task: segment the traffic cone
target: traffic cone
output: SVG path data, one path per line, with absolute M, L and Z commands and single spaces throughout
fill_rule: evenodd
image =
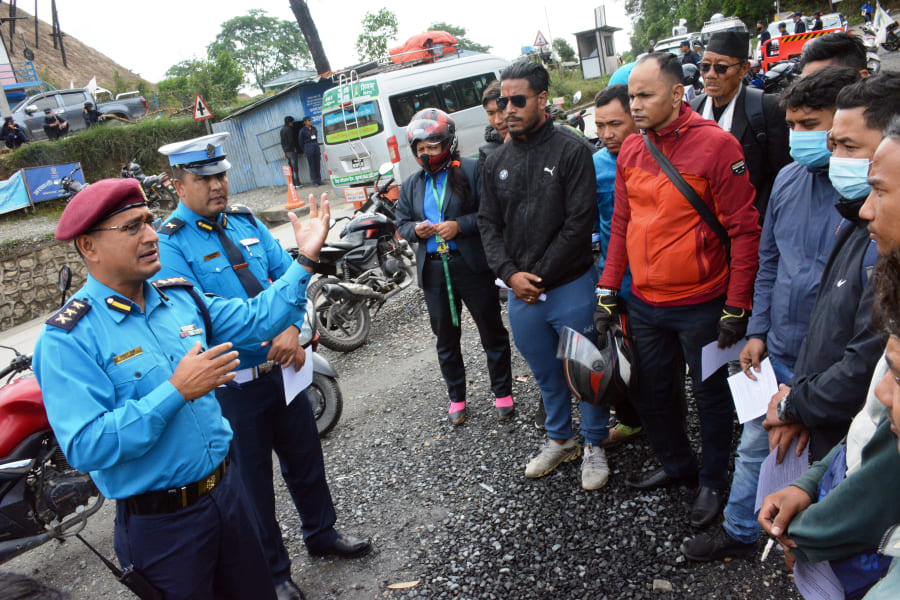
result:
M 306 205 L 306 202 L 301 199 L 292 183 L 292 171 L 290 166 L 283 166 L 283 172 L 286 177 L 288 189 L 288 201 L 284 208 L 288 210 L 300 208 Z

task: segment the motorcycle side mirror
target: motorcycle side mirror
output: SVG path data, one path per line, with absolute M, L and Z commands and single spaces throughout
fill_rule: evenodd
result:
M 578 104 L 580 101 L 582 97 L 582 92 L 579 90 L 578 92 L 577 90 L 573 96 L 573 104 Z
M 68 265 L 63 265 L 60 269 L 58 276 L 57 286 L 62 295 L 61 305 L 65 303 L 65 298 L 67 290 L 71 287 L 72 272 L 71 269 Z
M 393 164 L 390 162 L 386 162 L 381 164 L 378 171 L 380 176 L 385 176 L 393 170 Z

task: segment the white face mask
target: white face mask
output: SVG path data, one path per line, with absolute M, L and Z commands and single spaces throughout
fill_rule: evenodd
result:
M 829 163 L 829 178 L 835 190 L 848 200 L 853 200 L 866 197 L 870 193 L 871 188 L 867 181 L 870 161 L 862 158 L 844 158 L 831 156 Z

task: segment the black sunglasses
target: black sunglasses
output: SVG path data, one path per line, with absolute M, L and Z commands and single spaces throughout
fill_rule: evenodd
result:
M 528 96 L 521 94 L 518 95 L 506 96 L 501 96 L 496 99 L 496 104 L 499 109 L 505 111 L 509 103 L 518 108 L 525 108 L 528 99 L 537 96 Z
M 708 73 L 711 67 L 717 75 L 724 75 L 729 68 L 742 64 L 742 62 L 740 61 L 729 65 L 721 64 L 713 64 L 705 62 L 701 62 L 699 66 L 700 73 Z

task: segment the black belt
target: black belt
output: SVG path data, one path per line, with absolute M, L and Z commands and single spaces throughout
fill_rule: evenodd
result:
M 215 488 L 222 480 L 227 470 L 228 460 L 227 457 L 213 472 L 198 481 L 179 488 L 151 491 L 123 499 L 129 512 L 134 515 L 148 515 L 172 513 L 193 505 Z
M 436 252 L 432 253 L 426 253 L 426 260 L 441 260 L 442 253 Z M 448 258 L 453 257 L 458 257 L 462 254 L 457 250 L 449 250 L 446 254 Z

